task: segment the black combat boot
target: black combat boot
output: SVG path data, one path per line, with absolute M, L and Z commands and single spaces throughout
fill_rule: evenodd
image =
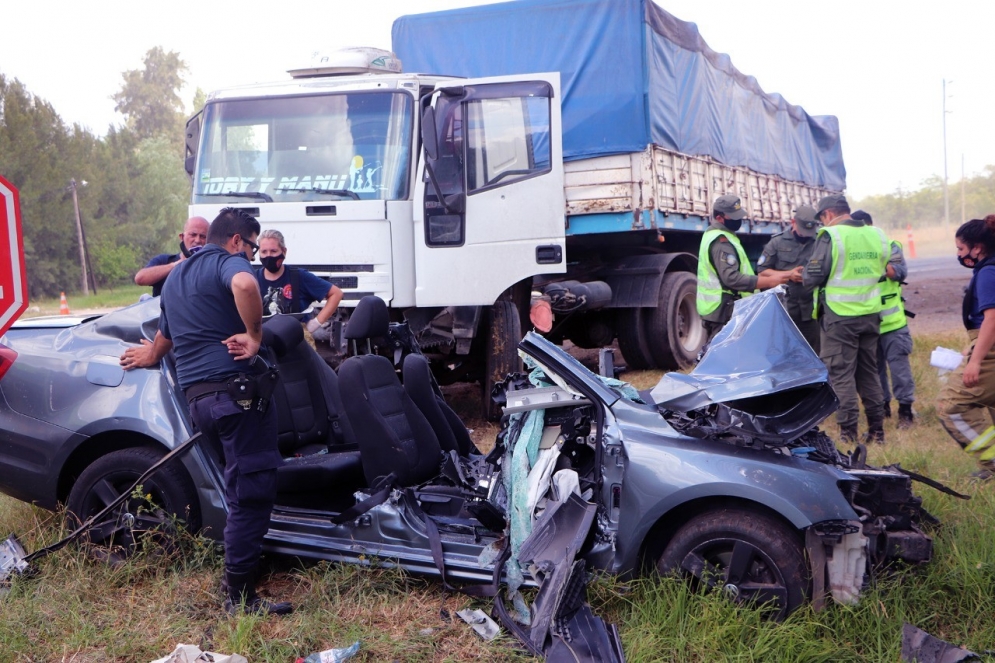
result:
M 857 426 L 851 427 L 840 427 L 840 443 L 856 444 L 858 440 Z
M 864 437 L 865 442 L 869 443 L 871 442 L 879 444 L 885 444 L 885 437 L 883 428 L 881 424 L 875 426 L 871 426 Z
M 890 401 L 886 401 L 883 406 L 883 414 L 884 418 L 892 418 L 892 413 L 890 405 Z
M 224 609 L 230 615 L 235 615 L 240 612 L 247 614 L 270 614 L 283 615 L 291 613 L 293 609 L 292 603 L 287 602 L 273 603 L 259 597 L 255 591 L 255 572 L 235 573 L 226 570 L 224 585 L 227 589 L 227 596 L 224 603 Z
M 915 423 L 914 416 L 911 403 L 900 403 L 898 410 L 898 420 L 897 427 L 900 429 L 907 429 L 913 427 Z

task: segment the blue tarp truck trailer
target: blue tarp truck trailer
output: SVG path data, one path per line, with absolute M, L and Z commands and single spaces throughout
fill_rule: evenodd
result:
M 768 237 L 784 228 L 794 208 L 846 187 L 836 118 L 810 115 L 736 70 L 728 57 L 710 50 L 693 24 L 675 18 L 649 0 L 522 0 L 397 18 L 392 31 L 393 52 L 351 48 L 313 58 L 310 66 L 291 71 L 292 81 L 217 91 L 187 126 L 187 166 L 194 183 L 191 211 L 209 218 L 225 205 L 243 206 L 258 214 L 263 226 L 281 229 L 288 240 L 288 263 L 302 265 L 344 288 L 346 310 L 367 293 L 384 298 L 396 318 L 406 320 L 442 379 L 480 379 L 486 392 L 518 363 L 514 346 L 535 291 L 546 294 L 557 318 L 550 337 L 593 348 L 617 341 L 630 368 L 676 368 L 691 365 L 704 338 L 694 301 L 697 248 L 715 196 L 739 194 L 750 216 L 740 233 L 754 258 Z

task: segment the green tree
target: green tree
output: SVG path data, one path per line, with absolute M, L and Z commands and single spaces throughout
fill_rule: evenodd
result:
M 127 127 L 141 139 L 162 135 L 169 136 L 177 143 L 182 143 L 183 133 L 184 106 L 178 93 L 183 84 L 183 74 L 189 70 L 177 52 L 165 51 L 157 45 L 145 54 L 143 69 L 130 70 L 122 73 L 124 81 L 120 91 L 111 98 L 116 102 L 115 109 L 125 116 Z

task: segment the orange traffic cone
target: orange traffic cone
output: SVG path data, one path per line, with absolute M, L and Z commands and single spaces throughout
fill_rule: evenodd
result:
M 60 315 L 69 315 L 70 313 L 65 293 L 61 291 L 60 300 Z

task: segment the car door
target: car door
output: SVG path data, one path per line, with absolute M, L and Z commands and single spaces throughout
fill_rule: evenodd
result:
M 558 73 L 468 80 L 438 84 L 422 116 L 423 151 L 420 158 L 414 205 L 415 243 L 416 305 L 491 305 L 503 291 L 518 282 L 538 274 L 565 272 L 565 216 Z

